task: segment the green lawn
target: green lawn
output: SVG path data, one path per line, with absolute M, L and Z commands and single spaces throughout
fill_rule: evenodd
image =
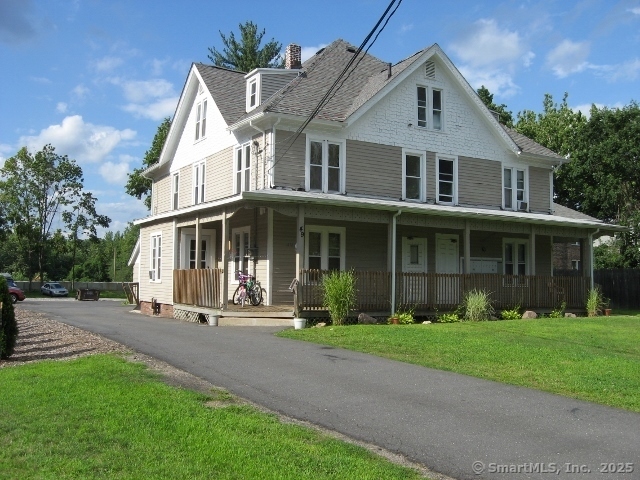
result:
M 640 316 L 614 316 L 610 317 L 524 320 L 421 325 L 388 325 L 329 327 L 282 331 L 280 336 L 346 348 L 415 364 L 542 390 L 640 412 Z
M 359 447 L 332 439 L 313 430 L 279 422 L 278 418 L 237 402 L 223 390 L 207 395 L 167 386 L 143 366 L 112 356 L 93 356 L 67 362 L 40 362 L 22 366 L 0 369 L 2 396 L 0 403 L 0 478 L 74 479 L 78 478 L 139 479 L 231 479 L 254 478 L 266 479 L 335 478 L 391 479 L 420 478 L 416 472 L 390 463 Z M 206 404 L 216 400 L 214 407 Z

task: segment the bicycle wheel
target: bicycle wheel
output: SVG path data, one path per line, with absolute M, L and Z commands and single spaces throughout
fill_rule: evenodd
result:
M 262 290 L 260 284 L 256 282 L 253 287 L 249 293 L 250 300 L 252 305 L 255 306 L 259 306 L 263 299 L 262 296 Z
M 241 302 L 240 293 L 241 290 L 240 285 L 236 288 L 232 298 L 232 303 L 235 305 L 241 304 L 239 303 Z

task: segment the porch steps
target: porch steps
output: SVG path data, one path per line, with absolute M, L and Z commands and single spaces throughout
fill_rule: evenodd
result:
M 254 317 L 221 316 L 218 322 L 218 326 L 266 326 L 271 327 L 276 326 L 293 327 L 294 325 L 293 317 L 289 318 L 272 318 L 264 317 L 262 318 Z

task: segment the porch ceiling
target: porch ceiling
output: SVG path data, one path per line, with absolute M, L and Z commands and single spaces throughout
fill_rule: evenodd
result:
M 407 202 L 383 198 L 377 199 L 373 198 L 321 193 L 272 189 L 247 192 L 242 193 L 243 199 L 252 201 L 300 203 L 379 210 L 394 212 L 401 211 L 405 213 L 463 218 L 473 220 L 492 220 L 549 226 L 557 226 L 599 229 L 601 233 L 626 231 L 627 227 L 616 225 L 608 224 L 595 220 L 588 220 L 584 218 L 572 218 L 558 215 L 530 213 L 467 207 Z

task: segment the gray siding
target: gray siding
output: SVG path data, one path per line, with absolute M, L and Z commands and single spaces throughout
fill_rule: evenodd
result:
M 283 73 L 273 74 L 261 74 L 261 103 L 265 102 L 270 97 L 276 92 L 282 88 L 298 75 L 297 71 L 293 72 L 285 70 Z
M 535 262 L 535 275 L 550 276 L 552 267 L 552 249 L 551 238 L 550 236 L 536 235 Z
M 153 204 L 152 212 L 155 214 L 165 213 L 171 209 L 171 180 L 170 176 L 166 176 L 153 183 Z
M 428 201 L 435 201 L 436 195 L 436 171 L 435 158 L 436 154 L 433 152 L 426 152 L 426 160 L 427 188 L 426 197 Z
M 395 198 L 400 198 L 402 193 L 402 148 L 398 147 L 351 140 L 346 141 L 346 191 L 350 194 L 385 196 Z
M 274 170 L 275 178 L 274 182 L 276 186 L 294 188 L 292 189 L 304 188 L 305 184 L 305 162 L 306 140 L 305 134 L 301 134 L 292 145 L 291 141 L 296 132 L 277 130 L 275 144 L 275 163 Z
M 501 163 L 493 161 L 464 157 L 458 157 L 458 203 L 464 205 L 501 207 Z
M 536 167 L 529 167 L 529 207 L 531 211 L 548 213 L 550 209 L 550 185 L 549 170 Z
M 211 201 L 227 197 L 233 195 L 233 148 L 229 147 L 208 157 L 206 164 L 206 185 L 205 189 L 206 201 Z
M 297 219 L 274 212 L 273 217 L 273 271 L 272 300 L 274 304 L 293 304 L 293 295 L 287 290 L 292 280 L 296 277 L 295 266 L 295 243 L 297 239 L 296 231 Z

